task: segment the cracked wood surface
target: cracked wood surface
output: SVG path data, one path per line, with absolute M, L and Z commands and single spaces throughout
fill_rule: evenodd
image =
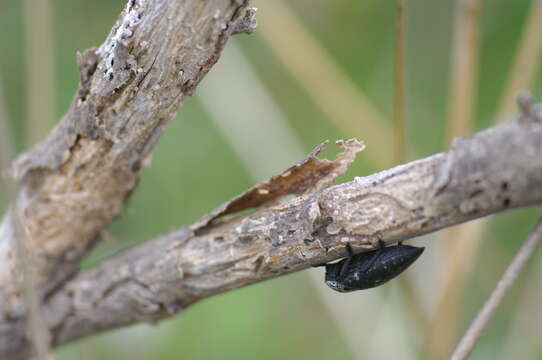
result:
M 47 294 L 73 273 L 81 258 L 98 239 L 100 231 L 121 211 L 124 201 L 134 189 L 155 145 L 165 126 L 174 116 L 184 97 L 191 94 L 198 83 L 217 60 L 225 43 L 233 31 L 238 31 L 237 21 L 248 1 L 212 0 L 208 1 L 130 0 L 126 6 L 105 42 L 97 49 L 89 49 L 78 55 L 78 62 L 81 73 L 80 87 L 68 111 L 46 140 L 17 159 L 12 168 L 13 176 L 21 182 L 17 203 L 28 231 L 28 246 L 33 253 L 40 288 Z M 12 217 L 8 213 L 0 226 L 0 313 L 20 311 L 20 287 L 17 282 L 12 230 Z
M 54 346 L 104 330 L 143 321 L 152 323 L 178 313 L 200 299 L 232 289 L 282 275 L 346 256 L 345 244 L 349 242 L 356 252 L 374 248 L 380 240 L 390 243 L 411 238 L 469 220 L 514 208 L 542 204 L 542 114 L 540 105 L 528 109 L 516 119 L 455 141 L 452 150 L 402 165 L 365 177 L 303 195 L 286 202 L 235 218 L 223 219 L 193 231 L 188 227 L 170 233 L 113 257 L 93 269 L 82 272 L 49 298 L 44 305 L 47 324 L 51 330 Z M 0 329 L 10 329 L 12 336 L 22 336 L 22 319 L 11 319 L 1 324 Z M 10 348 L 0 342 L 0 354 L 16 354 L 23 339 Z
M 150 155 L 165 126 L 172 118 L 186 96 L 191 95 L 198 83 L 216 62 L 226 42 L 233 33 L 254 31 L 253 12 L 242 14 L 249 0 L 218 0 L 196 1 L 158 0 L 129 0 L 104 43 L 97 49 L 89 49 L 76 56 L 81 75 L 79 88 L 66 114 L 43 142 L 17 158 L 10 171 L 20 186 L 15 206 L 11 206 L 0 224 L 0 348 L 6 349 L 7 344 L 21 339 L 11 334 L 5 323 L 24 315 L 24 304 L 15 255 L 14 217 L 12 211 L 18 211 L 24 221 L 28 234 L 26 244 L 31 253 L 37 284 L 42 295 L 48 296 L 58 289 L 76 271 L 80 260 L 98 240 L 100 233 L 114 217 L 120 213 L 124 202 L 135 188 L 142 170 L 150 160 Z

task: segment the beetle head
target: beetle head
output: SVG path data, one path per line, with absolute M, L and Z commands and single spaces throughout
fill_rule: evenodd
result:
M 341 262 L 330 264 L 326 264 L 325 283 L 331 288 L 336 291 L 341 292 L 346 292 L 353 291 L 347 287 L 339 280 L 343 260 Z

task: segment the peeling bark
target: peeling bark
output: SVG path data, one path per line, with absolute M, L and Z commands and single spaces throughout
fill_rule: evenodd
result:
M 355 160 L 356 154 L 364 149 L 365 145 L 355 138 L 345 141 L 337 141 L 336 144 L 344 149 L 343 153 L 338 154 L 337 159 L 333 161 L 316 157 L 327 144 L 327 141 L 319 145 L 304 159 L 266 181 L 252 187 L 243 193 L 222 204 L 207 214 L 189 227 L 191 231 L 196 232 L 204 228 L 211 222 L 219 217 L 275 202 L 285 195 L 293 194 L 300 195 L 326 187 L 332 184 L 337 177 L 345 173 L 351 163 Z
M 306 160 L 218 208 L 193 225 L 165 235 L 110 259 L 93 269 L 74 275 L 79 261 L 95 243 L 101 230 L 120 212 L 124 202 L 133 190 L 163 129 L 187 95 L 191 95 L 198 83 L 217 60 L 228 38 L 234 33 L 254 31 L 254 11 L 243 12 L 248 0 L 177 1 L 173 0 L 130 0 L 103 45 L 80 53 L 77 58 L 81 75 L 80 86 L 67 113 L 45 141 L 17 159 L 11 173 L 21 182 L 16 204 L 28 230 L 28 247 L 34 260 L 43 301 L 45 322 L 51 332 L 53 346 L 101 331 L 142 321 L 155 322 L 178 313 L 200 299 L 245 285 L 282 275 L 345 256 L 347 242 L 357 251 L 373 249 L 380 239 L 390 244 L 462 222 L 513 208 L 542 204 L 542 118 L 540 105 L 532 106 L 529 98 L 519 101 L 522 114 L 517 119 L 456 141 L 452 150 L 332 187 L 324 187 L 348 166 L 358 148 L 354 142 L 342 144 L 352 148 L 334 163 L 316 159 L 313 152 Z M 20 285 L 16 280 L 14 214 L 8 212 L 0 224 L 0 358 L 16 359 L 28 355 L 28 343 L 25 333 L 25 312 Z M 301 195 L 289 201 L 257 210 L 248 215 L 216 219 L 249 206 L 259 206 L 288 193 Z
M 80 260 L 96 242 L 100 233 L 121 210 L 124 202 L 134 189 L 165 126 L 172 118 L 186 96 L 191 95 L 199 82 L 215 63 L 229 37 L 235 32 L 250 31 L 254 15 L 242 16 L 248 0 L 177 1 L 173 0 L 129 0 L 104 43 L 96 49 L 89 49 L 76 56 L 81 76 L 78 90 L 67 113 L 44 141 L 17 159 L 10 172 L 20 185 L 14 209 L 18 209 L 28 231 L 27 247 L 32 253 L 40 294 L 48 297 L 67 279 L 75 273 Z M 0 224 L 0 348 L 6 348 L 5 322 L 24 315 L 22 287 L 18 281 L 13 230 L 13 215 L 8 212 Z
M 98 49 L 90 49 L 78 55 L 78 62 L 81 75 L 80 87 L 68 112 L 45 141 L 18 158 L 12 168 L 12 174 L 20 181 L 21 187 L 17 200 L 29 232 L 28 247 L 34 252 L 40 288 L 47 294 L 73 273 L 80 259 L 97 240 L 99 232 L 121 211 L 123 203 L 136 186 L 141 172 L 166 124 L 171 120 L 185 96 L 191 95 L 195 87 L 218 58 L 223 47 L 235 27 L 247 2 L 218 0 L 210 1 L 139 0 L 129 1 L 107 39 Z M 14 281 L 16 268 L 12 237 L 6 235 L 0 239 L 0 304 L 16 312 L 21 297 L 19 284 Z M 9 215 L 4 218 L 3 226 L 11 228 Z

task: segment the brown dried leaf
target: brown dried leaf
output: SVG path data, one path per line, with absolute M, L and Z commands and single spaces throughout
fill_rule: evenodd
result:
M 283 196 L 291 194 L 301 195 L 310 191 L 315 191 L 330 185 L 339 176 L 346 172 L 349 165 L 354 161 L 356 154 L 364 149 L 365 144 L 354 138 L 349 140 L 339 140 L 335 143 L 345 150 L 337 155 L 336 160 L 332 161 L 325 159 L 320 159 L 316 157 L 328 143 L 328 140 L 317 146 L 301 161 L 269 179 L 252 187 L 243 193 L 222 204 L 190 226 L 192 231 L 200 230 L 218 217 L 267 204 Z

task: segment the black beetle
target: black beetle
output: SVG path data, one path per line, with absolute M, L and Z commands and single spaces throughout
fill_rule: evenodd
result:
M 321 264 L 326 267 L 325 282 L 330 288 L 340 292 L 347 292 L 372 288 L 383 284 L 397 276 L 409 267 L 423 252 L 425 248 L 406 245 L 400 243 L 396 246 L 385 247 L 382 241 L 379 249 L 371 251 L 354 254 L 349 243 L 347 245 L 348 257 L 336 263 L 328 264 Z

